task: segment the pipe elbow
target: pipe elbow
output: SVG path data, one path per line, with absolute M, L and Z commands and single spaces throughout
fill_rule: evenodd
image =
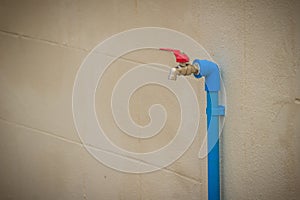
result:
M 205 90 L 208 91 L 219 91 L 220 89 L 220 74 L 218 65 L 216 63 L 206 60 L 201 60 L 197 59 L 193 61 L 193 65 L 198 65 L 200 70 L 199 73 L 194 75 L 197 78 L 205 77 Z

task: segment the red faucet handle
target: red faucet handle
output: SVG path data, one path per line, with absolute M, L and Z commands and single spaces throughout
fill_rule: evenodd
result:
M 189 62 L 189 57 L 185 54 L 183 53 L 179 50 L 167 48 L 160 48 L 160 50 L 168 51 L 173 52 L 173 53 L 176 58 L 176 62 L 181 63 L 185 63 Z

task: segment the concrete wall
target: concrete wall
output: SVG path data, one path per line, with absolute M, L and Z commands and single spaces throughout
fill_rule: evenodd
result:
M 0 0 L 0 153 L 0 199 L 173 199 L 207 199 L 206 159 L 198 160 L 197 154 L 205 133 L 205 126 L 200 126 L 198 136 L 188 151 L 172 165 L 157 172 L 137 175 L 122 173 L 105 166 L 93 158 L 84 148 L 75 130 L 72 114 L 72 89 L 76 73 L 88 52 L 101 41 L 114 34 L 132 28 L 150 26 L 164 27 L 180 31 L 192 37 L 202 45 L 222 67 L 222 73 L 227 93 L 227 115 L 221 143 L 222 161 L 222 193 L 223 199 L 233 200 L 250 199 L 274 200 L 295 199 L 299 198 L 300 124 L 300 70 L 299 61 L 300 45 L 300 1 L 268 0 L 264 1 L 208 0 L 169 1 L 137 0 L 84 1 L 56 0 Z M 149 121 L 147 110 L 150 105 L 158 102 L 165 106 L 169 117 L 160 137 L 146 142 L 125 137 L 113 121 L 108 105 L 108 98 L 115 80 L 120 76 L 119 69 L 125 71 L 142 62 L 154 61 L 156 57 L 166 64 L 174 64 L 173 57 L 168 54 L 162 54 L 157 57 L 151 51 L 148 55 L 137 51 L 137 55 L 128 55 L 114 63 L 100 87 L 101 95 L 97 94 L 97 112 L 105 114 L 105 118 L 99 118 L 115 143 L 130 150 L 144 152 L 165 145 L 171 138 L 178 120 L 179 111 L 171 93 L 162 87 L 152 86 L 142 88 L 133 95 L 130 108 L 134 120 L 140 124 L 145 124 Z M 203 87 L 203 80 L 199 80 L 193 87 Z M 203 100 L 205 93 L 199 90 L 197 95 Z M 163 95 L 155 95 L 157 91 Z M 201 110 L 206 109 L 201 104 Z

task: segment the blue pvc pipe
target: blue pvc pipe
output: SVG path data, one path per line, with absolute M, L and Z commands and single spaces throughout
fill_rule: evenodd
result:
M 208 199 L 211 200 L 219 200 L 220 198 L 220 185 L 219 162 L 219 116 L 217 115 L 213 115 L 212 109 L 213 110 L 218 107 L 218 92 L 211 92 L 207 91 L 207 140 L 208 162 Z
M 207 107 L 206 111 L 207 117 L 207 141 L 208 163 L 208 200 L 220 200 L 220 176 L 219 165 L 220 167 L 219 160 L 219 116 L 225 114 L 225 108 L 219 105 L 218 98 L 218 93 L 220 89 L 220 75 L 218 66 L 214 63 L 210 61 L 204 60 L 199 60 L 197 59 L 192 63 L 199 66 L 200 70 L 199 74 L 195 75 L 196 79 L 197 78 L 205 77 L 205 89 L 207 93 Z

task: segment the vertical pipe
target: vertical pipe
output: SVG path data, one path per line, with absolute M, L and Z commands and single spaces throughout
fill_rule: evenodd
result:
M 207 114 L 207 140 L 208 162 L 208 199 L 211 200 L 220 200 L 220 186 L 219 165 L 219 115 L 213 111 L 217 111 L 219 107 L 218 102 L 218 91 L 207 91 Z
M 208 162 L 208 200 L 220 200 L 220 189 L 219 154 L 219 117 L 225 115 L 225 107 L 218 105 L 218 93 L 220 90 L 220 72 L 217 64 L 207 60 L 203 60 L 195 59 L 193 65 L 197 66 L 201 70 L 194 76 L 197 78 L 205 77 L 205 89 L 207 93 L 207 107 L 206 111 L 207 115 L 207 140 Z
M 207 106 L 206 110 L 207 118 L 207 141 L 208 163 L 208 200 L 220 200 L 220 177 L 219 166 L 220 168 L 219 159 L 219 117 L 225 115 L 225 107 L 219 105 L 218 98 L 218 92 L 220 89 L 220 72 L 218 67 L 216 63 L 207 60 L 203 60 L 195 59 L 192 64 L 198 69 L 198 73 L 193 75 L 197 78 L 205 77 L 205 89 L 207 93 Z M 171 71 L 169 78 L 175 80 L 176 80 L 176 75 L 177 69 L 173 68 Z M 163 50 L 173 51 L 176 58 L 177 63 L 178 61 L 178 57 L 181 51 L 169 49 L 160 49 Z M 189 59 L 188 57 L 184 57 L 184 63 L 188 63 Z

